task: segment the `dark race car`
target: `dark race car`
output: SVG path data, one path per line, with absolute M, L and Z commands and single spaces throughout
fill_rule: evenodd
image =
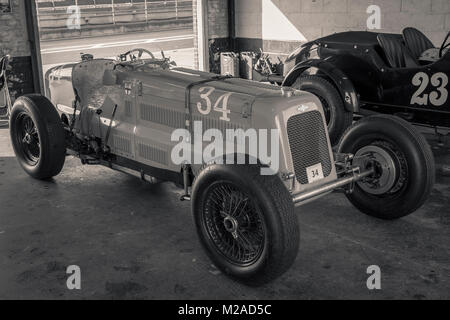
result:
M 353 114 L 368 111 L 373 111 L 397 115 L 413 123 L 436 127 L 450 128 L 450 102 L 448 98 L 450 69 L 450 32 L 439 49 L 421 32 L 413 28 L 406 28 L 401 35 L 370 32 L 348 32 L 338 33 L 304 44 L 289 56 L 285 63 L 283 85 L 309 91 L 317 95 L 323 103 L 332 142 L 336 143 L 344 131 L 353 122 Z

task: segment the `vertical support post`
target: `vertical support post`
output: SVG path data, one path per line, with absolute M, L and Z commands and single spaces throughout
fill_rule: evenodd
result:
M 111 0 L 112 10 L 112 17 L 113 23 L 115 26 L 116 21 L 115 23 L 115 11 L 114 0 Z
M 148 23 L 148 5 L 147 0 L 144 1 L 145 9 L 145 15 L 146 23 Z
M 39 33 L 41 22 L 41 16 L 39 8 L 39 4 L 37 1 L 35 5 L 36 7 L 36 11 L 37 21 L 37 25 L 38 31 Z
M 198 49 L 199 71 L 209 71 L 209 40 L 208 33 L 209 35 L 208 26 L 208 11 L 207 0 L 196 0 L 197 18 L 197 29 Z
M 35 93 L 40 93 L 44 94 L 42 63 L 40 51 L 40 43 L 37 12 L 36 1 L 24 1 L 25 12 L 27 33 L 28 39 L 30 46 L 32 67 L 32 71 L 34 88 Z
M 235 52 L 236 50 L 236 27 L 235 4 L 235 0 L 228 0 L 228 23 L 229 43 L 230 51 Z
M 178 0 L 175 0 L 175 6 L 176 20 L 178 20 Z

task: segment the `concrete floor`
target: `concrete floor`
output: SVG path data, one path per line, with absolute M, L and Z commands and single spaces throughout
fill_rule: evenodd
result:
M 147 185 L 132 177 L 103 168 L 82 166 L 77 159 L 68 158 L 62 174 L 49 183 L 30 179 L 17 164 L 9 144 L 8 131 L 0 128 L 0 299 L 70 299 L 74 298 L 117 299 L 326 299 L 334 298 L 343 299 L 441 299 L 450 299 L 450 178 L 440 174 L 429 202 L 414 215 L 395 222 L 384 222 L 365 216 L 352 207 L 342 194 L 332 194 L 317 202 L 298 209 L 301 232 L 301 243 L 298 259 L 288 273 L 269 285 L 259 288 L 249 288 L 228 279 L 213 267 L 198 243 L 190 214 L 190 204 L 178 202 L 180 192 L 171 184 Z M 69 291 L 66 287 L 66 268 L 70 265 L 80 265 L 82 274 L 82 291 Z M 382 274 L 382 291 L 369 291 L 366 287 L 366 268 L 371 265 L 380 265 Z M 450 164 L 450 141 L 446 146 L 435 149 L 440 171 L 443 164 Z

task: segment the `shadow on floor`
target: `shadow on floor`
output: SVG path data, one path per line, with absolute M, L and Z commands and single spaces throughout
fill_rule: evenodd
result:
M 214 268 L 199 245 L 190 214 L 190 203 L 178 201 L 181 191 L 169 183 L 154 185 L 145 184 L 134 178 L 105 168 L 81 166 L 79 160 L 68 157 L 63 173 L 51 181 L 37 181 L 26 176 L 13 157 L 0 157 L 0 299 L 20 298 L 69 299 L 73 298 L 124 299 L 338 299 L 413 299 L 450 298 L 450 178 L 439 175 L 436 186 L 428 203 L 413 215 L 398 221 L 390 222 L 375 220 L 360 213 L 340 194 L 332 194 L 316 202 L 297 209 L 302 237 L 297 260 L 289 272 L 275 282 L 260 288 L 250 288 L 229 280 Z M 82 271 L 82 291 L 69 291 L 66 287 L 66 268 L 70 265 L 79 265 Z M 382 271 L 382 291 L 369 291 L 366 286 L 367 267 L 371 265 L 379 265 Z M 436 153 L 439 164 L 448 163 L 449 153 Z

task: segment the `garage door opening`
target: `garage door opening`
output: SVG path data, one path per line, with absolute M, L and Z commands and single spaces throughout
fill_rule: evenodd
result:
M 150 51 L 157 57 L 161 57 L 162 52 L 176 62 L 178 66 L 194 68 L 193 5 L 192 0 L 157 1 L 153 0 L 36 0 L 37 18 L 39 29 L 40 46 L 43 74 L 55 66 L 80 62 L 82 54 L 88 54 L 96 58 L 109 58 L 116 59 L 121 55 L 133 49 L 140 48 Z

